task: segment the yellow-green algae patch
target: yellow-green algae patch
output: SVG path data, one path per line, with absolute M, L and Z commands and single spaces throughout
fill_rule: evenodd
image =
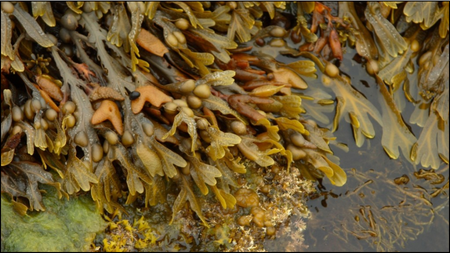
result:
M 42 186 L 48 192 L 43 194 L 43 201 L 46 208 L 46 212 L 28 212 L 28 215 L 22 216 L 14 211 L 11 203 L 2 194 L 1 201 L 1 251 L 72 251 L 87 251 L 96 234 L 102 231 L 106 228 L 107 224 L 96 209 L 95 204 L 89 196 L 72 197 L 68 202 L 66 199 L 58 199 L 56 192 L 53 188 Z

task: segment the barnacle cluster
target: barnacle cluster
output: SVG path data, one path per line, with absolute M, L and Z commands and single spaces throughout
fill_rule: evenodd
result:
M 111 223 L 105 234 L 99 235 L 94 242 L 95 246 L 107 251 L 129 251 L 135 248 L 144 251 L 187 251 L 191 250 L 202 251 L 250 251 L 273 250 L 281 248 L 288 250 L 297 250 L 305 247 L 302 231 L 307 227 L 305 221 L 311 214 L 302 200 L 308 195 L 315 191 L 314 185 L 311 180 L 301 179 L 300 171 L 294 167 L 289 173 L 280 166 L 272 166 L 271 168 L 249 167 L 247 173 L 238 179 L 239 187 L 235 194 L 237 200 L 236 207 L 225 209 L 209 195 L 198 199 L 203 215 L 207 220 L 210 227 L 200 226 L 198 218 L 193 209 L 183 208 L 177 214 L 172 222 L 166 211 L 177 196 L 169 193 L 167 203 L 148 208 L 133 203 L 132 208 L 125 207 L 127 212 L 115 211 L 111 216 Z M 265 245 L 265 241 L 280 237 L 291 238 L 282 242 Z M 298 218 L 296 222 L 288 221 L 293 217 Z
M 131 251 L 135 249 L 133 248 L 140 249 L 146 248 L 149 245 L 155 244 L 157 238 L 155 236 L 148 222 L 144 220 L 144 215 L 138 220 L 133 222 L 133 225 L 129 224 L 129 221 L 125 219 L 121 219 L 117 222 L 111 222 L 108 228 L 114 232 L 107 236 L 110 237 L 103 240 L 104 247 L 104 251 L 109 252 L 118 252 Z
M 369 115 L 384 127 L 382 145 L 391 158 L 399 158 L 398 148 L 413 162 L 436 168 L 443 161 L 448 161 L 448 131 L 448 71 L 444 70 L 448 63 L 448 3 L 421 4 L 405 3 L 398 12 L 396 4 L 369 2 L 365 7 L 366 25 L 361 22 L 353 3 L 339 3 L 339 13 L 333 13 L 329 6 L 316 2 L 43 2 L 1 2 L 1 75 L 2 94 L 1 163 L 2 193 L 8 193 L 17 211 L 45 210 L 37 182 L 56 187 L 60 197 L 89 192 L 101 212 L 113 213 L 139 201 L 146 208 L 169 203 L 172 214 L 168 224 L 179 224 L 179 213 L 193 212 L 217 239 L 215 243 L 230 250 L 253 246 L 254 235 L 246 237 L 246 226 L 263 227 L 267 236 L 288 230 L 280 227 L 294 209 L 301 214 L 303 199 L 296 205 L 294 197 L 313 191 L 309 181 L 325 177 L 334 185 L 343 186 L 348 178 L 328 144 L 340 146 L 333 134 L 343 116 L 351 124 L 357 146 L 363 146 L 365 138 L 373 138 L 376 134 Z M 382 114 L 351 85 L 350 79 L 334 64 L 343 59 L 346 45 L 356 48 L 368 72 L 374 75 L 380 87 Z M 427 124 L 430 130 L 417 140 L 407 128 L 398 109 L 398 90 L 402 83 L 409 102 L 421 101 L 434 115 L 426 118 L 422 109 L 419 125 Z M 317 78 L 319 68 L 324 86 L 332 90 L 336 98 L 336 115 L 331 127 L 321 127 L 312 119 L 305 117 L 307 111 L 323 124 L 330 123 L 323 117 L 321 105 L 335 104 L 330 96 L 307 84 L 307 78 Z M 419 54 L 419 96 L 412 95 L 407 73 L 415 72 L 411 59 Z M 227 226 L 219 226 L 218 212 L 229 212 Z M 278 61 L 280 54 L 301 59 L 288 63 Z M 436 11 L 433 17 L 424 17 L 418 13 L 425 8 Z M 230 231 L 241 234 L 241 242 L 223 235 Z M 105 249 L 114 250 L 118 244 L 105 241 Z M 134 228 L 122 222 L 120 226 L 131 233 Z M 273 177 L 272 190 L 263 181 Z M 313 105 L 303 104 L 305 100 L 314 101 Z M 439 152 L 427 148 L 434 144 Z

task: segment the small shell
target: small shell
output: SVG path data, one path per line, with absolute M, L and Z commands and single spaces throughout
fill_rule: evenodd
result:
M 140 94 L 140 92 L 136 91 L 134 91 L 130 93 L 129 96 L 130 100 L 134 100 L 138 98 L 139 98 Z
M 301 34 L 296 31 L 292 30 L 291 33 L 291 39 L 294 43 L 298 44 L 297 43 L 301 42 L 302 38 Z
M 255 41 L 257 45 L 262 47 L 263 46 L 265 45 L 265 42 L 263 38 L 256 38 Z

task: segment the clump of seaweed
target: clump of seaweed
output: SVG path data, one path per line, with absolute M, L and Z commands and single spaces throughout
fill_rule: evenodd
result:
M 384 127 L 382 143 L 387 154 L 394 159 L 399 157 L 398 149 L 413 162 L 437 168 L 441 161 L 448 163 L 448 131 L 448 64 L 448 3 L 422 5 L 406 3 L 397 11 L 397 6 L 370 2 L 365 5 L 366 25 L 360 20 L 352 3 L 340 3 L 339 12 L 320 2 L 297 3 L 275 2 L 122 2 L 15 3 L 3 2 L 1 11 L 2 27 L 1 57 L 2 105 L 1 165 L 2 193 L 9 195 L 16 209 L 23 214 L 29 210 L 45 210 L 37 182 L 54 186 L 62 198 L 88 191 L 101 212 L 111 213 L 137 202 L 148 208 L 169 203 L 171 212 L 170 224 L 176 224 L 179 213 L 193 212 L 207 229 L 216 236 L 216 244 L 231 250 L 251 244 L 256 236 L 235 225 L 263 227 L 270 238 L 298 206 L 293 203 L 283 206 L 273 206 L 258 197 L 260 191 L 281 202 L 290 202 L 302 191 L 311 192 L 309 181 L 326 177 L 335 186 L 345 185 L 347 178 L 329 144 L 341 146 L 333 135 L 343 117 L 351 124 L 357 146 L 361 148 L 366 138 L 374 138 L 375 131 L 368 115 Z M 343 58 L 346 46 L 355 46 L 369 73 L 374 74 L 380 89 L 381 113 L 351 85 L 350 79 L 336 66 Z M 418 112 L 428 127 L 417 140 L 403 120 L 398 90 L 402 83 L 405 96 L 411 102 L 421 101 L 430 108 L 430 117 Z M 334 104 L 329 94 L 309 85 L 305 80 L 318 77 L 317 68 L 325 86 L 330 88 L 336 99 L 336 112 L 332 127 L 320 127 L 306 112 L 323 122 L 323 106 Z M 280 166 L 274 187 L 282 187 L 272 192 L 255 182 L 252 188 L 245 185 L 258 175 L 277 176 L 265 171 Z M 419 56 L 419 97 L 411 95 L 407 73 L 414 72 L 412 58 Z M 235 209 L 241 216 L 223 228 L 217 220 L 217 211 L 232 213 Z M 222 236 L 237 230 L 247 239 L 241 242 Z M 107 240 L 104 249 L 122 249 L 128 242 L 113 244 Z M 283 64 L 277 59 L 280 54 L 301 59 Z M 433 17 L 422 17 L 420 7 L 436 11 Z M 123 223 L 120 227 L 132 234 L 133 228 Z M 282 185 L 292 185 L 291 192 Z M 425 39 L 427 33 L 434 34 L 430 39 Z M 112 241 L 123 241 L 115 236 Z
M 439 4 L 435 3 L 418 4 L 411 2 L 402 4 L 378 3 L 370 2 L 365 9 L 364 14 L 367 20 L 367 28 L 374 31 L 374 36 L 370 35 L 358 19 L 353 3 L 340 4 L 339 15 L 342 19 L 350 21 L 359 33 L 356 48 L 359 55 L 365 59 L 366 69 L 370 75 L 374 75 L 381 95 L 379 101 L 382 108 L 382 119 L 375 115 L 376 111 L 371 114 L 383 127 L 382 145 L 388 156 L 396 160 L 399 156 L 399 149 L 410 162 L 437 169 L 443 161 L 448 164 L 448 145 L 442 141 L 448 137 L 448 108 L 444 108 L 442 104 L 448 96 L 448 82 L 446 77 L 449 73 L 444 68 L 448 62 L 448 3 Z M 418 105 L 409 119 L 409 123 L 424 127 L 420 136 L 416 138 L 400 115 L 407 101 Z M 352 126 L 360 126 L 359 122 L 355 121 L 355 116 L 350 115 Z M 418 62 L 418 71 L 415 70 L 414 60 Z M 355 136 L 357 143 L 363 144 Z M 417 78 L 410 75 L 417 73 Z M 365 137 L 372 138 L 370 133 Z
M 312 73 L 314 63 L 305 61 L 280 67 L 275 59 L 264 55 L 254 56 L 241 52 L 233 53 L 238 44 L 234 42 L 234 33 L 242 43 L 247 41 L 263 27 L 256 19 L 266 12 L 273 18 L 275 9 L 285 5 L 269 3 L 203 6 L 199 3 L 162 3 L 122 3 L 54 6 L 53 13 L 41 17 L 46 20 L 46 25 L 39 24 L 28 12 L 28 6 L 23 3 L 2 5 L 13 12 L 2 11 L 6 36 L 2 41 L 2 74 L 2 80 L 10 89 L 4 89 L 4 132 L 15 131 L 7 138 L 2 154 L 2 179 L 6 179 L 1 188 L 15 199 L 28 198 L 31 210 L 44 210 L 39 204 L 39 194 L 28 194 L 30 187 L 20 188 L 14 181 L 11 168 L 29 168 L 22 164 L 30 163 L 37 168 L 41 165 L 54 169 L 58 175 L 53 176 L 44 170 L 40 171 L 45 179 L 38 182 L 53 184 L 65 194 L 71 195 L 81 191 L 90 191 L 99 208 L 111 213 L 119 206 L 117 200 L 125 195 L 128 205 L 140 196 L 144 197 L 146 207 L 165 202 L 165 195 L 161 190 L 168 180 L 178 185 L 180 191 L 173 205 L 173 216 L 188 202 L 207 227 L 207 222 L 203 215 L 194 190 L 194 184 L 206 196 L 211 190 L 223 208 L 233 208 L 236 203 L 234 195 L 236 173 L 246 173 L 242 160 L 248 159 L 263 167 L 275 165 L 272 155 L 281 153 L 288 171 L 293 162 L 302 159 L 323 172 L 335 185 L 345 184 L 345 172 L 329 159 L 332 153 L 328 146 L 329 137 L 322 136 L 323 130 L 301 118 L 301 98 L 291 93 L 291 87 L 306 88 L 297 73 L 304 64 L 309 64 Z M 17 75 L 33 99 L 12 98 L 10 90 L 19 91 L 9 79 Z M 36 60 L 25 53 L 35 43 L 42 47 L 42 56 Z M 20 140 L 22 135 L 26 136 L 26 153 L 32 157 L 16 157 L 16 150 L 22 147 Z M 283 37 L 284 28 L 275 27 L 268 32 L 271 37 Z M 53 14 L 60 22 L 55 30 L 48 28 L 50 19 Z M 228 37 L 221 35 L 221 22 L 229 23 Z M 41 13 L 48 5 L 33 5 L 32 13 Z M 257 82 L 241 76 L 256 73 L 259 77 Z M 206 47 L 202 46 L 204 40 L 212 45 Z M 13 30 L 10 22 L 18 25 Z M 94 52 L 97 57 L 87 57 Z M 28 176 L 31 183 L 36 180 Z M 122 177 L 126 183 L 123 189 Z

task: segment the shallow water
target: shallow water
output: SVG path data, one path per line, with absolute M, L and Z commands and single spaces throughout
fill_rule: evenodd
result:
M 307 223 L 307 229 L 305 233 L 305 243 L 309 246 L 306 251 L 445 251 L 449 251 L 449 211 L 448 190 L 434 198 L 430 199 L 432 206 L 427 206 L 419 200 L 410 198 L 404 193 L 411 192 L 424 191 L 428 193 L 432 193 L 435 187 L 442 187 L 448 180 L 449 176 L 448 165 L 443 162 L 437 172 L 442 173 L 446 180 L 442 183 L 434 186 L 423 180 L 418 180 L 413 174 L 423 167 L 412 165 L 402 155 L 396 160 L 390 159 L 381 146 L 381 126 L 372 119 L 376 134 L 374 139 L 366 139 L 364 145 L 359 148 L 355 145 L 350 124 L 341 120 L 338 130 L 334 134 L 339 142 L 347 144 L 349 148 L 348 153 L 334 147 L 331 148 L 340 159 L 340 165 L 346 172 L 348 176 L 348 182 L 342 187 L 333 186 L 326 178 L 322 183 L 325 188 L 313 199 L 308 200 L 308 206 L 311 212 L 311 216 Z M 351 48 L 344 56 L 340 69 L 351 76 L 352 85 L 361 92 L 381 111 L 377 102 L 379 93 L 375 79 L 368 75 L 362 66 L 351 59 L 355 53 Z M 361 209 L 366 212 L 370 209 L 374 212 L 375 219 L 384 235 L 377 237 L 370 236 L 367 232 L 352 234 L 357 227 L 362 231 L 370 227 L 359 223 L 355 220 L 356 216 L 363 217 Z M 416 137 L 420 135 L 422 128 L 407 122 L 414 108 L 412 103 L 407 102 L 402 115 Z M 393 186 L 393 180 L 405 174 L 409 176 L 410 182 L 403 186 L 398 187 Z M 370 190 L 363 192 L 364 188 L 355 194 L 351 193 L 368 180 L 374 180 L 369 186 Z M 316 80 L 308 80 L 311 86 L 316 85 L 321 86 L 320 77 Z M 395 212 L 386 212 L 383 206 L 395 206 Z M 334 116 L 334 112 L 327 114 L 331 123 Z M 405 192 L 400 191 L 400 187 L 405 187 Z M 414 205 L 414 209 L 403 205 Z M 403 199 L 408 204 L 400 203 Z M 331 127 L 318 123 L 323 127 Z M 365 86 L 361 80 L 366 81 Z M 354 176 L 352 168 L 356 171 Z M 412 221 L 419 223 L 415 225 Z

